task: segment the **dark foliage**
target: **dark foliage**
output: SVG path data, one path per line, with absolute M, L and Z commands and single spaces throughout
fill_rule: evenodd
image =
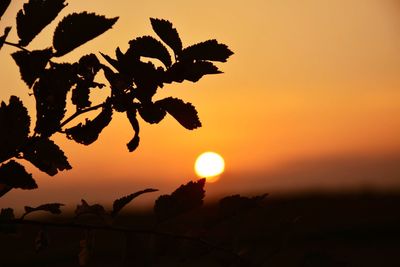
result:
M 97 15 L 93 13 L 82 12 L 84 13 L 74 13 L 65 17 L 58 25 L 54 33 L 53 42 L 53 47 L 56 49 L 55 56 L 62 56 L 96 37 L 100 35 L 112 27 L 118 18 L 107 19 L 106 17 Z
M 153 29 L 160 38 L 165 43 L 170 47 L 171 47 L 177 57 L 178 57 L 182 50 L 182 44 L 181 40 L 177 31 L 173 26 L 172 23 L 166 20 L 151 18 L 151 24 Z
M 32 137 L 29 141 L 30 141 L 31 145 L 26 148 L 23 153 L 23 157 L 37 167 L 37 168 L 51 176 L 57 175 L 58 171 L 68 170 L 72 168 L 69 163 L 63 151 L 51 140 L 47 138 Z
M 118 199 L 114 201 L 113 205 L 113 209 L 111 213 L 111 214 L 114 218 L 120 211 L 121 210 L 134 199 L 139 196 L 146 193 L 149 193 L 159 191 L 156 189 L 144 189 L 146 190 L 139 191 L 123 197 Z
M 28 173 L 22 165 L 18 163 L 11 159 L 10 161 L 0 166 L 0 184 L 3 184 L 11 188 L 29 189 L 33 189 L 37 188 L 37 184 L 32 177 L 32 175 Z
M 27 110 L 23 105 L 22 101 L 16 96 L 11 96 L 8 105 L 2 102 L 0 108 L 0 123 L 1 127 L 0 136 L 0 163 L 8 159 L 17 153 L 21 147 L 28 139 L 30 123 L 30 118 L 28 114 Z
M 0 21 L 1 19 L 1 18 L 7 9 L 8 7 L 11 2 L 11 0 L 0 0 Z
M 76 126 L 73 127 L 66 130 L 67 137 L 74 140 L 79 143 L 86 145 L 88 145 L 92 143 L 98 139 L 99 135 L 104 128 L 109 124 L 112 118 L 112 111 L 110 103 L 103 106 L 102 112 L 92 120 L 86 120 L 85 124 L 80 123 Z
M 247 211 L 258 206 L 259 206 L 260 202 L 269 194 L 263 194 L 265 195 L 256 196 L 251 198 L 238 195 L 229 196 L 224 198 L 220 200 L 219 205 L 219 215 L 222 217 L 230 217 L 240 213 L 246 212 Z
M 33 212 L 39 211 L 43 211 L 48 212 L 52 214 L 61 214 L 61 206 L 64 206 L 64 204 L 58 203 L 49 203 L 47 204 L 43 204 L 39 206 L 35 207 L 25 206 L 24 208 L 25 212 L 23 216 L 23 217 Z
M 154 210 L 156 216 L 159 221 L 163 221 L 177 216 L 181 214 L 189 211 L 199 207 L 203 204 L 203 199 L 205 195 L 204 184 L 205 186 L 205 179 L 201 179 L 195 182 L 192 181 L 184 185 L 182 185 L 177 189 L 170 195 L 163 195 L 158 198 L 155 203 Z
M 17 15 L 17 32 L 20 39 L 19 44 L 23 46 L 27 46 L 33 39 L 36 35 L 42 31 L 49 23 L 55 19 L 58 14 L 67 4 L 64 4 L 65 0 L 29 0 L 29 2 L 24 4 L 23 9 L 20 10 Z
M 7 27 L 4 29 L 4 33 L 1 37 L 0 35 L 0 51 L 3 46 L 10 31 L 11 31 L 11 27 Z
M 48 48 L 43 50 L 37 50 L 30 52 L 24 50 L 18 51 L 12 54 L 12 56 L 16 63 L 19 67 L 21 75 L 22 80 L 29 86 L 27 87 L 31 87 L 37 78 L 39 78 L 44 71 L 48 62 L 52 56 L 52 48 Z
M 127 54 L 133 55 L 133 57 L 141 58 L 141 56 L 159 59 L 166 67 L 169 67 L 172 63 L 170 55 L 168 51 L 161 42 L 157 40 L 150 36 L 144 36 L 133 40 L 129 42 L 130 46 L 127 52 Z
M 15 219 L 15 217 L 13 209 L 9 208 L 2 208 L 0 213 L 0 234 L 11 234 L 16 233 L 17 229 L 16 225 L 10 224 L 1 224 L 3 222 L 11 221 Z
M 209 40 L 204 42 L 193 45 L 186 48 L 182 51 L 181 60 L 205 60 L 225 62 L 233 53 L 225 44 L 221 44 L 216 41 L 218 40 Z
M 133 138 L 128 142 L 127 146 L 129 151 L 132 152 L 138 147 L 140 139 L 139 136 L 139 132 L 140 130 L 138 121 L 136 117 L 136 110 L 128 110 L 126 113 L 129 121 L 135 133 Z
M 70 64 L 51 64 L 51 68 L 45 70 L 39 80 L 35 84 L 33 88 L 36 104 L 37 117 L 36 122 L 35 131 L 43 136 L 47 137 L 60 130 L 60 121 L 64 118 L 66 103 L 66 97 L 68 92 L 76 82 L 76 75 L 74 66 Z
M 83 198 L 81 201 L 81 205 L 77 205 L 76 209 L 75 210 L 75 214 L 76 216 L 89 215 L 95 215 L 101 217 L 105 215 L 106 213 L 106 212 L 103 206 L 99 204 L 97 204 L 89 205 Z

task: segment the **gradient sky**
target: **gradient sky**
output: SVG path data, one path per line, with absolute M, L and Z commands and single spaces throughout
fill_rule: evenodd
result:
M 196 177 L 193 170 L 194 159 L 202 152 L 210 150 L 220 153 L 226 159 L 226 171 L 218 182 L 206 185 L 209 195 L 261 192 L 283 192 L 296 190 L 393 189 L 400 188 L 400 5 L 396 0 L 313 0 L 185 1 L 181 0 L 161 1 L 91 1 L 71 0 L 59 16 L 28 48 L 33 50 L 51 45 L 53 30 L 61 17 L 72 12 L 91 11 L 111 17 L 120 16 L 114 28 L 60 60 L 71 62 L 88 53 L 101 51 L 111 55 L 117 46 L 125 50 L 130 40 L 143 35 L 155 35 L 151 29 L 149 17 L 169 19 L 179 31 L 184 46 L 214 38 L 228 45 L 235 53 L 227 63 L 219 65 L 224 74 L 207 76 L 195 84 L 189 82 L 165 87 L 158 97 L 175 96 L 194 103 L 204 127 L 194 131 L 186 130 L 170 117 L 156 125 L 142 125 L 140 146 L 136 152 L 129 154 L 125 146 L 134 133 L 123 115 L 117 116 L 95 144 L 86 147 L 65 139 L 61 134 L 52 138 L 66 153 L 74 169 L 51 178 L 26 164 L 37 180 L 40 189 L 31 191 L 13 190 L 0 200 L 0 206 L 33 205 L 48 202 L 76 203 L 81 199 L 110 203 L 116 197 L 149 187 L 158 188 L 165 193 Z M 8 101 L 10 94 L 20 95 L 34 116 L 34 101 L 24 83 L 20 81 L 18 70 L 10 55 L 16 49 L 4 46 L 0 52 L 1 80 L 0 99 Z M 15 16 L 24 1 L 15 1 L 0 22 L 0 29 L 15 24 Z M 104 94 L 92 95 L 91 102 L 102 101 Z M 17 41 L 15 27 L 8 40 Z M 143 201 L 153 200 L 155 196 L 145 196 Z

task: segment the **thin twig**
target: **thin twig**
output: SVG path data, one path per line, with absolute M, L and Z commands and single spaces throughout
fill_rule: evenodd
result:
M 102 107 L 105 105 L 105 102 L 85 109 L 78 110 L 72 115 L 60 124 L 60 129 L 74 119 L 80 115 L 90 111 L 92 111 Z
M 4 44 L 18 48 L 21 50 L 31 53 L 31 51 L 25 48 L 18 44 L 6 41 L 5 40 Z

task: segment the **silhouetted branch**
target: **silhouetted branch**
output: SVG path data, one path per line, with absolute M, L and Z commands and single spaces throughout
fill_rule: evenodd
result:
M 105 104 L 106 103 L 102 103 L 85 109 L 78 110 L 72 115 L 60 124 L 60 129 L 74 119 L 82 114 L 98 109 L 104 106 Z
M 31 51 L 25 48 L 18 44 L 6 41 L 5 40 L 4 44 L 15 47 L 19 49 L 30 53 Z

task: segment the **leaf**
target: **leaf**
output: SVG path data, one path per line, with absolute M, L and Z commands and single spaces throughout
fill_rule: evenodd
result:
M 180 59 L 185 60 L 206 60 L 215 61 L 226 62 L 227 60 L 233 53 L 225 44 L 221 44 L 216 41 L 218 40 L 213 39 L 187 47 L 187 48 L 183 49 Z
M 17 32 L 20 39 L 19 44 L 23 46 L 27 46 L 33 39 L 36 35 L 40 33 L 43 29 L 55 19 L 58 14 L 67 4 L 64 4 L 65 0 L 29 0 L 29 2 L 24 4 L 22 9 L 18 12 L 17 17 Z
M 139 191 L 123 197 L 118 199 L 114 201 L 113 205 L 113 209 L 111 214 L 114 218 L 119 212 L 119 211 L 132 201 L 135 198 L 145 193 L 148 193 L 158 191 L 158 189 L 144 189 L 146 190 Z
M 140 130 L 138 121 L 136 117 L 136 110 L 128 109 L 126 113 L 132 127 L 135 132 L 135 134 L 134 136 L 127 145 L 129 152 L 133 152 L 138 147 L 140 140 L 139 136 L 139 132 Z
M 90 54 L 82 57 L 79 61 L 77 67 L 77 72 L 79 77 L 77 82 L 77 86 L 73 89 L 72 94 L 72 103 L 77 106 L 78 110 L 83 108 L 88 107 L 92 104 L 89 100 L 90 88 L 94 88 L 97 87 L 102 88 L 104 85 L 93 82 L 96 75 L 101 68 L 101 64 L 97 58 L 94 54 Z
M 219 201 L 219 215 L 222 217 L 230 217 L 240 213 L 246 212 L 251 209 L 257 207 L 262 200 L 269 195 L 267 194 L 262 194 L 264 195 L 256 196 L 251 198 L 238 195 L 229 196 L 224 198 Z
M 210 62 L 206 61 L 202 61 L 190 62 L 185 61 L 181 62 L 178 62 L 172 65 L 172 67 L 167 70 L 164 77 L 164 82 L 170 83 L 175 82 L 183 82 L 184 80 L 188 80 L 192 82 L 196 82 L 201 79 L 204 75 L 211 74 L 218 74 L 222 73 L 217 67 Z
M 170 55 L 166 47 L 162 43 L 150 36 L 144 36 L 133 40 L 129 41 L 130 46 L 126 54 L 132 54 L 138 57 L 147 57 L 159 59 L 167 68 L 172 64 Z
M 81 144 L 88 145 L 94 142 L 98 139 L 99 135 L 102 131 L 110 122 L 112 118 L 112 109 L 110 104 L 106 103 L 103 107 L 101 113 L 92 120 L 87 119 L 85 124 L 80 123 L 73 127 L 65 130 L 68 138 L 72 139 Z
M 0 166 L 0 183 L 9 186 L 13 188 L 28 189 L 33 189 L 37 188 L 37 185 L 31 174 L 28 174 L 23 166 L 11 159 L 10 161 Z
M 158 123 L 165 117 L 166 113 L 166 111 L 160 107 L 160 105 L 159 105 L 151 103 L 147 104 L 142 104 L 140 108 L 138 110 L 141 117 L 147 122 L 152 124 L 157 123 Z
M 40 229 L 37 234 L 35 240 L 35 250 L 37 253 L 45 249 L 49 246 L 49 239 L 48 232 L 44 229 Z
M 57 214 L 55 215 L 61 214 L 61 210 L 60 207 L 63 206 L 64 206 L 64 204 L 58 203 L 46 203 L 48 204 L 43 204 L 37 207 L 33 207 L 27 206 L 24 207 L 25 213 L 22 217 L 24 217 L 29 214 L 33 212 L 40 211 L 44 211 L 48 212 L 52 214 Z
M 0 38 L 0 51 L 6 41 L 6 39 L 8 35 L 11 30 L 11 27 L 7 27 L 4 29 L 4 33 Z
M 37 118 L 36 122 L 35 131 L 45 137 L 49 137 L 60 129 L 60 121 L 64 118 L 66 105 L 66 97 L 68 92 L 76 82 L 77 76 L 74 65 L 68 64 L 56 64 L 52 63 L 50 69 L 46 69 L 38 80 L 34 85 L 33 89 L 36 102 L 36 113 Z
M 69 163 L 63 151 L 51 140 L 47 138 L 43 138 L 33 137 L 31 140 L 31 145 L 26 148 L 23 153 L 23 157 L 34 165 L 42 171 L 46 173 L 51 176 L 57 175 L 58 171 L 68 170 L 72 168 Z
M 201 179 L 195 182 L 192 181 L 184 185 L 182 185 L 177 189 L 170 195 L 163 195 L 158 198 L 155 203 L 154 211 L 159 221 L 163 221 L 171 218 L 194 209 L 200 207 L 203 203 L 203 199 L 205 196 L 205 192 L 204 187 L 205 183 L 205 179 Z
M 106 31 L 111 28 L 118 19 L 118 17 L 109 19 L 103 16 L 97 15 L 94 13 L 90 13 L 84 12 L 82 13 L 74 13 L 67 16 L 59 23 L 55 30 L 53 38 L 53 46 L 56 51 L 55 56 L 62 56 L 68 53 L 78 47 L 98 36 L 102 34 Z
M 184 127 L 189 130 L 192 130 L 201 127 L 201 123 L 198 117 L 197 112 L 194 106 L 190 103 L 185 103 L 181 100 L 176 98 L 169 97 L 155 102 L 155 103 L 168 112 L 172 116 Z
M 0 21 L 1 19 L 1 18 L 7 9 L 9 5 L 11 2 L 11 0 L 0 0 Z
M 171 47 L 175 54 L 175 55 L 179 55 L 182 50 L 182 43 L 178 33 L 176 29 L 174 28 L 173 27 L 172 23 L 166 20 L 160 19 L 150 18 L 152 27 L 155 32 L 161 39 L 164 42 L 170 47 Z
M 102 217 L 107 214 L 106 213 L 105 210 L 103 206 L 99 204 L 89 205 L 83 198 L 81 201 L 81 205 L 77 205 L 77 207 L 75 211 L 75 214 L 78 218 L 78 216 L 85 215 L 89 214 L 94 215 L 101 217 Z
M 0 214 L 0 233 L 11 234 L 16 233 L 17 229 L 16 225 L 11 223 L 9 224 L 4 224 L 4 222 L 10 222 L 14 220 L 15 219 L 14 210 L 11 208 L 2 208 Z
M 28 139 L 30 124 L 30 118 L 27 110 L 23 105 L 22 101 L 16 96 L 11 96 L 8 105 L 2 102 L 0 106 L 0 129 L 1 127 L 0 136 L 0 163 L 8 159 L 13 156 L 15 156 L 19 149 L 25 144 Z
M 19 67 L 22 79 L 30 88 L 35 81 L 43 72 L 49 60 L 52 56 L 52 48 L 42 50 L 37 50 L 30 52 L 24 50 L 18 51 L 12 54 L 12 56 L 16 63 Z

